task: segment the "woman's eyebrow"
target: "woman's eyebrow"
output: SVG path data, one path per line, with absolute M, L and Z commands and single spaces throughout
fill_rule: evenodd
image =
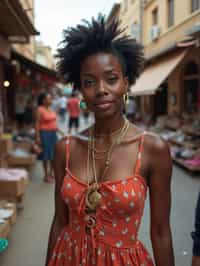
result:
M 94 75 L 95 74 L 84 72 L 83 71 L 82 75 L 85 76 L 93 77 Z
M 107 68 L 109 69 L 105 69 L 104 73 L 109 74 L 113 73 L 114 72 L 118 72 L 116 73 L 120 72 L 116 69 L 114 68 Z M 97 75 L 95 73 L 87 72 L 83 72 L 82 75 L 85 76 L 94 77 Z

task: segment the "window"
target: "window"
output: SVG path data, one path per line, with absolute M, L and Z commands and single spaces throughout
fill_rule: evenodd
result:
M 152 13 L 152 25 L 158 25 L 158 8 L 157 8 L 153 10 Z
M 199 71 L 198 69 L 198 65 L 197 64 L 193 62 L 189 62 L 187 65 L 187 67 L 185 69 L 184 75 L 188 77 L 189 76 L 194 75 L 198 75 Z
M 200 9 L 200 0 L 191 0 L 191 11 L 193 12 L 199 9 Z
M 128 0 L 124 0 L 124 12 L 126 12 L 128 8 Z
M 140 40 L 140 27 L 138 23 L 136 22 L 134 22 L 131 26 L 131 34 L 134 39 L 139 42 Z
M 168 27 L 170 27 L 174 25 L 174 0 L 168 0 Z

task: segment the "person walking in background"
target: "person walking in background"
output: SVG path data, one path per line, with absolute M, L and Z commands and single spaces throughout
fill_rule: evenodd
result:
M 27 102 L 29 95 L 25 92 L 21 90 L 19 91 L 17 91 L 15 95 L 15 113 L 17 125 L 18 129 L 21 129 L 24 125 L 24 116 L 25 110 L 27 103 Z
M 130 122 L 131 122 L 135 121 L 135 117 L 137 108 L 135 100 L 133 96 L 129 96 L 129 99 L 127 103 L 126 109 L 125 112 L 126 110 L 126 115 Z
M 66 116 L 66 114 L 67 100 L 66 96 L 61 93 L 60 96 L 60 98 L 58 100 L 58 112 L 60 117 L 60 121 L 63 122 L 65 122 Z
M 80 100 L 79 99 L 77 96 L 77 92 L 73 90 L 70 98 L 68 98 L 67 105 L 67 110 L 69 114 L 69 123 L 68 121 L 69 135 L 71 132 L 74 125 L 76 132 L 77 132 L 79 127 L 79 123 L 80 109 L 79 104 Z
M 43 93 L 39 96 L 38 101 L 38 107 L 36 117 L 36 143 L 41 146 L 42 151 L 40 155 L 38 157 L 39 160 L 43 161 L 44 175 L 44 181 L 47 182 L 53 182 L 54 180 L 53 163 L 53 159 L 54 155 L 55 145 L 57 141 L 57 132 L 58 130 L 61 135 L 64 135 L 63 132 L 58 129 L 57 124 L 57 120 L 56 113 L 51 109 L 52 99 L 51 95 L 48 93 Z
M 194 225 L 195 229 L 193 233 L 192 231 L 193 245 L 193 251 L 192 266 L 200 266 L 200 193 L 199 191 L 198 198 L 196 207 L 195 218 L 195 223 Z
M 29 98 L 27 102 L 27 104 L 25 108 L 24 117 L 24 121 L 25 125 L 30 126 L 28 127 L 33 126 L 34 120 L 35 119 L 34 116 L 34 109 L 33 102 L 32 98 Z
M 56 93 L 55 92 L 52 96 L 52 102 L 51 107 L 53 111 L 57 114 L 59 114 L 59 95 Z

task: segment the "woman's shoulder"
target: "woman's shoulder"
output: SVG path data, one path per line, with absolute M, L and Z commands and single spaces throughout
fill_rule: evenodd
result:
M 132 132 L 130 132 L 131 136 L 136 138 L 140 138 L 143 137 L 143 144 L 145 151 L 150 153 L 151 154 L 164 153 L 168 151 L 169 150 L 169 146 L 168 144 L 162 137 L 155 133 L 136 126 L 134 125 L 132 125 Z M 130 135 L 129 136 L 130 138 Z
M 172 162 L 170 153 L 170 149 L 168 144 L 162 137 L 157 134 L 153 133 L 154 132 L 145 131 L 144 137 L 143 148 L 144 153 L 143 156 L 148 166 L 152 171 L 156 171 L 161 167 L 163 171 L 163 164 L 165 165 L 166 169 L 171 169 L 172 165 Z
M 75 135 L 71 134 L 69 134 L 61 139 L 57 142 L 57 149 L 59 149 L 59 151 L 63 152 L 64 149 L 66 152 L 67 147 L 67 145 L 70 150 L 70 152 L 76 150 L 81 146 L 86 146 L 88 144 L 89 136 L 89 129 L 85 129 L 87 130 L 82 131 Z
M 74 148 L 77 148 L 79 146 L 84 146 L 88 144 L 88 142 L 90 134 L 90 129 L 88 128 L 84 130 L 79 132 L 75 135 L 68 135 L 67 138 L 68 142 L 69 140 L 70 146 L 72 149 Z
M 156 153 L 161 152 L 165 152 L 169 149 L 169 145 L 168 145 L 167 141 L 166 141 L 159 135 L 153 132 L 148 131 L 144 131 L 144 144 L 151 152 Z

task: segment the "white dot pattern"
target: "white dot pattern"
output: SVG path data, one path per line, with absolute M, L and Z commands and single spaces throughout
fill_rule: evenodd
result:
M 144 180 L 141 176 L 137 174 L 142 156 L 142 145 L 140 145 L 138 156 L 138 164 L 136 164 L 137 173 L 132 177 L 112 182 L 103 183 L 99 190 L 102 196 L 102 202 L 94 218 L 95 225 L 92 229 L 86 230 L 89 216 L 85 214 L 85 197 L 87 190 L 87 185 L 78 181 L 74 176 L 69 174 L 68 168 L 66 178 L 64 178 L 63 185 L 61 191 L 62 197 L 64 201 L 68 206 L 69 210 L 69 225 L 64 228 L 57 240 L 50 262 L 48 266 L 59 266 L 63 265 L 84 266 L 89 266 L 93 265 L 98 266 L 129 266 L 133 265 L 144 266 L 153 266 L 153 263 L 148 253 L 142 243 L 137 239 L 139 227 L 144 208 L 147 188 Z

